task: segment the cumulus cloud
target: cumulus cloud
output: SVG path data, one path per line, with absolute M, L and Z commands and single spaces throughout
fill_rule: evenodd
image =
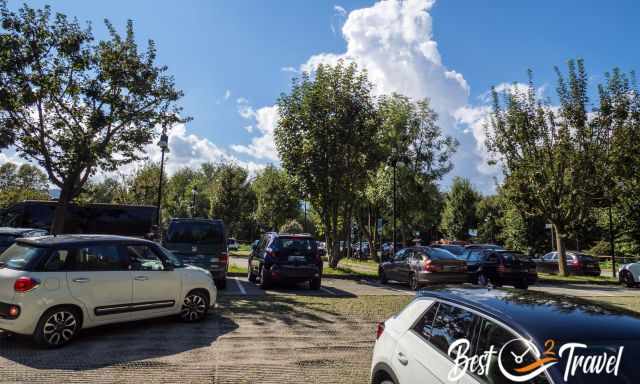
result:
M 333 8 L 336 13 L 337 14 L 344 17 L 346 16 L 347 12 L 345 8 L 339 5 L 334 5 L 334 8 Z
M 277 106 L 269 106 L 260 108 L 256 111 L 249 105 L 245 103 L 239 107 L 239 113 L 243 118 L 253 120 L 257 129 L 261 136 L 252 138 L 251 144 L 245 145 L 232 145 L 231 148 L 236 152 L 248 155 L 258 159 L 274 161 L 279 161 L 279 157 L 274 142 L 274 131 L 276 127 L 279 116 Z
M 294 67 L 290 66 L 285 66 L 287 67 L 282 67 L 281 70 L 283 72 L 297 73 L 298 71 L 299 70 Z

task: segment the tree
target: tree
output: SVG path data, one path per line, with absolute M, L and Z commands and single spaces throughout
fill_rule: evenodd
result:
M 119 179 L 113 177 L 109 177 L 99 182 L 95 182 L 89 181 L 85 186 L 82 193 L 79 195 L 78 200 L 83 202 L 90 203 L 124 204 L 130 203 L 130 196 L 127 190 L 127 185 L 129 181 L 123 174 L 120 181 Z
M 147 50 L 141 53 L 135 41 L 132 22 L 128 21 L 125 37 L 121 36 L 107 20 L 109 39 L 95 43 L 90 27 L 82 28 L 78 22 L 60 14 L 52 15 L 49 7 L 37 10 L 24 5 L 18 12 L 11 12 L 4 0 L 0 4 L 2 31 L 0 44 L 0 145 L 13 142 L 21 155 L 39 164 L 46 172 L 50 182 L 60 188 L 60 196 L 52 226 L 52 233 L 64 232 L 64 215 L 69 202 L 79 194 L 89 178 L 99 170 L 112 172 L 125 164 L 141 159 L 141 149 L 152 141 L 159 126 L 170 127 L 174 124 L 186 120 L 179 117 L 180 109 L 175 103 L 183 94 L 175 88 L 173 78 L 165 74 L 166 68 L 155 65 L 156 51 L 154 41 L 149 41 Z
M 319 65 L 313 77 L 305 73 L 301 79 L 294 79 L 291 93 L 282 95 L 278 100 L 279 120 L 274 133 L 276 146 L 284 168 L 294 179 L 302 194 L 309 197 L 311 203 L 320 215 L 330 255 L 330 264 L 335 267 L 339 259 L 339 220 L 342 215 L 349 224 L 356 192 L 364 188 L 367 172 L 377 166 L 378 144 L 377 140 L 378 120 L 370 83 L 365 72 L 359 72 L 355 64 L 346 65 L 341 61 L 334 66 Z
M 478 235 L 478 241 L 486 243 L 496 243 L 502 231 L 501 219 L 503 215 L 503 208 L 500 200 L 500 196 L 496 195 L 481 197 L 476 206 L 476 212 Z
M 604 133 L 598 124 L 589 124 L 587 113 L 587 76 L 582 60 L 568 62 L 568 79 L 556 68 L 558 79 L 557 92 L 560 104 L 556 112 L 551 106 L 539 100 L 529 72 L 529 85 L 526 91 L 518 91 L 515 87 L 505 93 L 503 105 L 497 92 L 493 90 L 493 109 L 487 143 L 488 147 L 501 162 L 505 176 L 505 189 L 507 197 L 522 211 L 530 215 L 542 217 L 552 224 L 556 234 L 560 274 L 567 275 L 565 243 L 573 222 L 582 220 L 594 204 L 594 192 L 598 191 L 596 159 L 598 155 L 599 138 Z
M 254 215 L 256 200 L 255 195 L 252 190 L 249 183 L 247 170 L 237 165 L 231 164 L 223 164 L 218 167 L 214 174 L 214 181 L 208 185 L 206 192 L 210 202 L 210 216 L 213 218 L 219 218 L 223 220 L 228 231 L 232 235 L 242 238 L 249 238 L 254 222 Z
M 153 162 L 146 162 L 143 166 L 137 169 L 134 173 L 129 182 L 129 189 L 130 201 L 132 204 L 145 205 L 152 205 L 156 207 L 158 200 L 160 173 L 160 164 Z
M 18 167 L 16 164 L 8 162 L 0 165 L 0 207 L 6 207 L 12 204 L 25 200 L 49 200 L 47 177 L 40 169 L 32 165 L 24 164 Z
M 304 231 L 303 227 L 297 220 L 293 219 L 291 220 L 290 220 L 280 227 L 279 231 L 285 233 L 289 233 L 294 234 L 303 233 Z
M 474 189 L 469 180 L 459 177 L 455 177 L 450 190 L 446 195 L 442 218 L 441 229 L 450 239 L 459 240 L 466 240 L 470 238 L 469 230 L 477 228 L 476 209 L 480 196 L 478 192 Z
M 300 210 L 300 201 L 302 197 L 293 184 L 293 180 L 284 170 L 279 169 L 272 165 L 268 165 L 265 169 L 258 173 L 251 184 L 251 186 L 256 197 L 256 208 L 255 217 L 259 225 L 263 228 L 269 230 L 274 230 L 284 225 L 287 221 L 298 217 Z

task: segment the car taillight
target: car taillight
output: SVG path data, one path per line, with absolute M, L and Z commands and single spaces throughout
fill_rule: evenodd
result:
M 376 335 L 376 340 L 378 340 L 380 338 L 384 331 L 385 327 L 385 323 L 383 322 L 379 322 L 378 324 L 377 322 Z
M 423 264 L 423 270 L 426 272 L 437 272 L 441 270 L 440 266 L 436 264 L 432 264 L 432 260 L 430 259 L 426 260 L 425 260 Z
M 24 276 L 17 279 L 14 284 L 14 290 L 17 292 L 26 292 L 31 290 L 38 286 L 40 282 L 36 279 L 29 277 Z
M 220 263 L 225 264 L 228 262 L 228 253 L 226 252 L 224 252 L 220 254 L 219 261 Z
M 506 269 L 504 265 L 505 264 L 501 264 L 497 267 L 497 271 L 503 273 L 507 270 Z

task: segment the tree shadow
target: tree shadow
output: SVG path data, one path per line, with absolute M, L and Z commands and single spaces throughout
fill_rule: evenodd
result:
M 106 367 L 135 365 L 152 366 L 172 365 L 161 361 L 140 361 L 144 360 L 169 356 L 203 347 L 208 347 L 220 337 L 237 329 L 238 325 L 233 320 L 213 312 L 203 321 L 195 323 L 182 323 L 173 318 L 162 318 L 107 325 L 83 330 L 72 343 L 59 349 L 41 349 L 28 337 L 16 335 L 10 336 L 6 334 L 0 335 L 0 357 L 36 369 L 53 369 L 83 371 Z

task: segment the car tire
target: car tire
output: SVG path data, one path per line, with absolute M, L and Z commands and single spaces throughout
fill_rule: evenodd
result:
M 319 277 L 317 277 L 309 281 L 309 288 L 312 290 L 320 290 L 321 286 L 321 278 Z
M 525 278 L 520 281 L 521 282 L 517 282 L 513 285 L 516 289 L 520 289 L 527 290 L 528 288 L 528 280 Z
M 226 277 L 224 278 L 215 280 L 216 289 L 217 288 L 221 290 L 225 290 L 227 281 Z
M 631 273 L 628 271 L 623 271 L 623 273 L 621 275 L 621 279 L 622 283 L 626 285 L 627 287 L 632 288 L 636 286 L 636 284 Z
M 77 334 L 81 327 L 81 317 L 80 313 L 77 309 L 69 307 L 58 307 L 47 310 L 41 317 L 34 333 L 34 339 L 37 344 L 46 348 L 59 348 L 70 342 Z
M 209 305 L 209 301 L 207 295 L 201 291 L 197 290 L 190 292 L 185 296 L 179 317 L 181 321 L 188 322 L 195 322 L 203 320 L 207 315 Z
M 385 270 L 380 269 L 379 272 L 379 282 L 382 284 L 387 284 L 388 282 L 388 280 L 384 271 Z
M 248 281 L 255 284 L 257 280 L 257 276 L 254 274 L 252 269 L 250 265 L 249 266 L 248 271 L 248 275 L 247 277 Z
M 419 285 L 416 277 L 415 274 L 411 273 L 409 277 L 409 285 L 411 290 L 416 291 L 419 289 Z
M 476 280 L 476 284 L 480 286 L 487 286 L 489 283 L 489 281 L 486 276 L 482 273 L 480 273 L 479 275 L 478 273 Z
M 260 271 L 260 283 L 259 285 L 261 289 L 265 290 L 271 288 L 272 285 L 271 276 L 269 272 L 265 266 L 261 266 Z

